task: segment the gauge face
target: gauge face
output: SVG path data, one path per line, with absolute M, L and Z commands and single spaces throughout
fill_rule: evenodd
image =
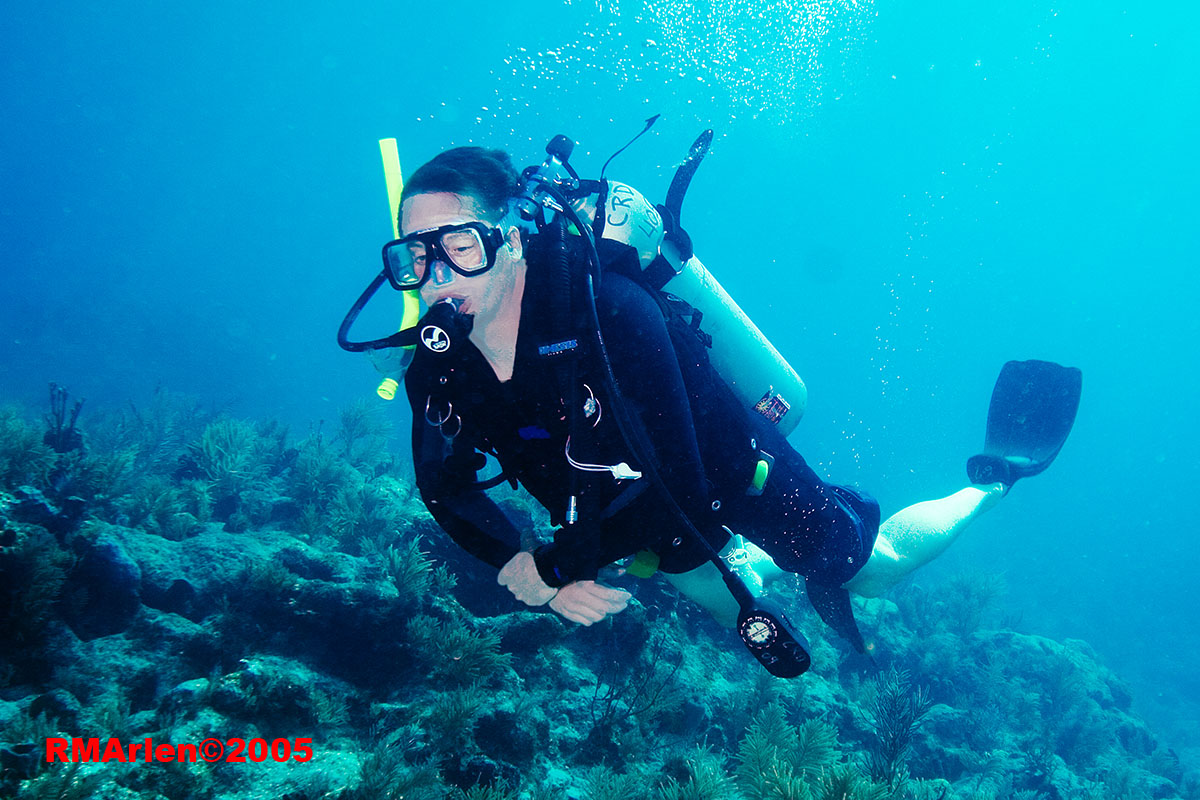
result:
M 745 619 L 742 623 L 739 631 L 742 638 L 751 646 L 761 648 L 771 645 L 777 637 L 777 629 L 773 620 L 765 615 L 755 614 Z

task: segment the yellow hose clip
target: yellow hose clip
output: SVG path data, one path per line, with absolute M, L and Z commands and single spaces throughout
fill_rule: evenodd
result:
M 746 494 L 752 496 L 757 496 L 761 495 L 773 469 L 774 457 L 770 454 L 762 450 L 758 450 L 758 460 L 750 484 L 746 490 Z
M 647 550 L 642 550 L 635 554 L 632 560 L 626 568 L 626 574 L 639 578 L 649 578 L 655 574 L 660 563 L 660 557 L 654 552 Z
M 755 472 L 752 481 L 752 486 L 756 491 L 761 492 L 766 482 L 769 472 L 769 464 L 764 460 L 759 460 L 756 465 Z

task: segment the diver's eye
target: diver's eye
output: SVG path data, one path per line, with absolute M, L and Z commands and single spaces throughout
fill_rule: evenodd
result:
M 412 267 L 418 274 L 422 274 L 425 267 L 426 259 L 425 245 L 419 242 L 414 242 L 406 244 L 407 252 L 407 260 L 411 263 Z
M 447 255 L 462 269 L 476 269 L 482 266 L 485 262 L 483 247 L 477 233 L 472 230 L 450 232 L 444 235 L 441 244 Z

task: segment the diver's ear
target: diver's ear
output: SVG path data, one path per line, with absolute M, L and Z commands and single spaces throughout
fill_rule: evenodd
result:
M 508 231 L 506 237 L 506 245 L 511 252 L 514 259 L 519 260 L 523 257 L 523 250 L 521 238 L 521 233 L 519 227 L 513 226 Z

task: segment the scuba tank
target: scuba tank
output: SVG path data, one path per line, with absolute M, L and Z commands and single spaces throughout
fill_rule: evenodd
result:
M 657 209 L 641 193 L 626 184 L 610 180 L 606 190 L 577 199 L 571 206 L 597 230 L 596 203 L 604 195 L 601 237 L 627 244 L 637 251 L 645 279 L 654 287 L 680 298 L 702 315 L 704 331 L 713 339 L 709 355 L 714 368 L 745 406 L 777 426 L 784 438 L 795 429 L 806 408 L 807 390 L 798 374 L 730 296 L 691 249 L 690 240 L 678 225 L 679 209 L 690 178 L 706 152 L 712 131 L 707 131 L 697 141 L 673 182 L 666 205 Z M 665 212 L 672 229 L 668 229 L 661 211 Z

